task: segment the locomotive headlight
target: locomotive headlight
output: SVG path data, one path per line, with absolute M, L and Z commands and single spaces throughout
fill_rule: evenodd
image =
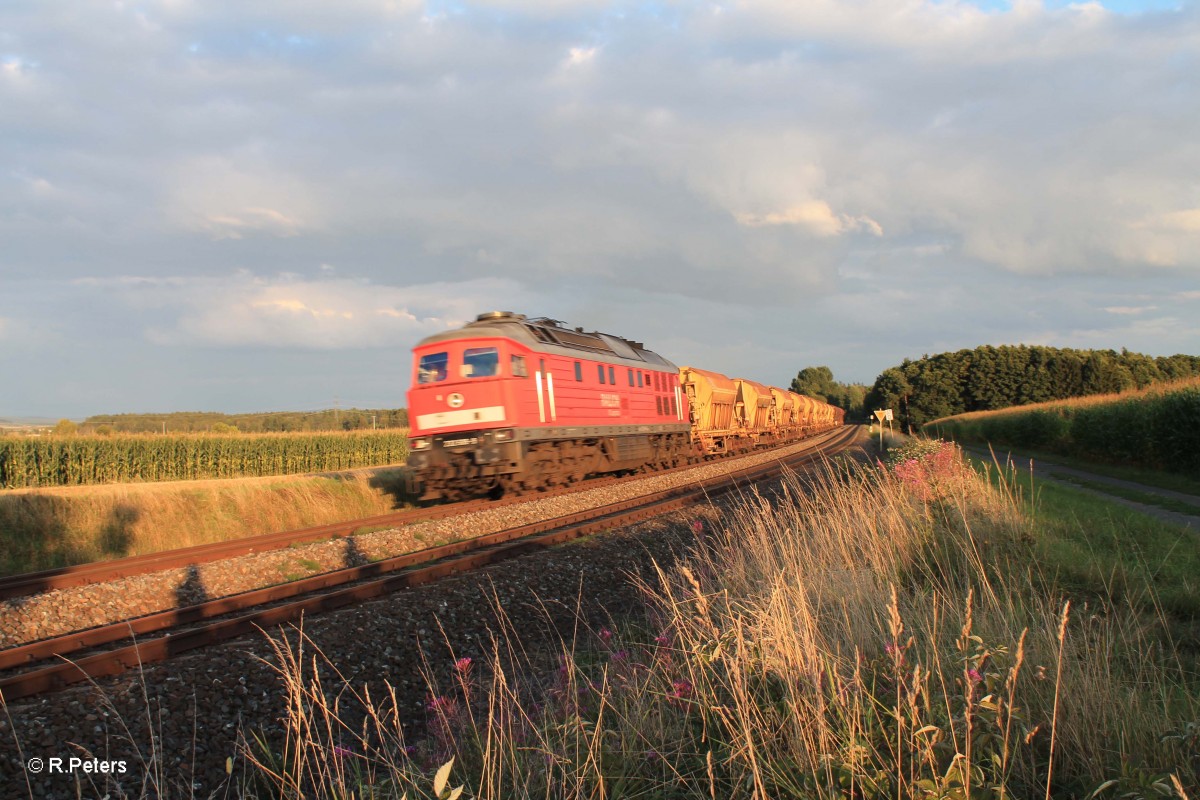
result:
M 493 436 L 494 441 L 499 442 L 509 441 L 513 439 L 514 435 L 514 430 L 512 429 L 495 430 Z
M 432 443 L 431 439 L 427 437 L 419 437 L 410 439 L 409 444 L 410 449 L 414 451 L 421 450 L 425 450 L 430 448 Z

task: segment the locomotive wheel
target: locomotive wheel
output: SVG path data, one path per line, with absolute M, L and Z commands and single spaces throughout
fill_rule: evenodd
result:
M 521 484 L 526 490 L 539 491 L 544 491 L 552 484 L 553 476 L 557 471 L 556 454 L 545 446 L 539 446 L 531 449 L 527 456 L 526 466 L 522 473 Z

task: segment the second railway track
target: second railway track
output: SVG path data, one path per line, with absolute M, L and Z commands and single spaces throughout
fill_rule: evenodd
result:
M 193 649 L 233 638 L 310 613 L 334 609 L 508 558 L 525 549 L 545 547 L 676 510 L 781 472 L 784 463 L 795 465 L 820 459 L 849 448 L 857 437 L 854 429 L 845 429 L 814 444 L 814 449 L 790 456 L 786 461 L 772 461 L 682 487 L 677 487 L 575 513 L 387 559 L 375 563 L 328 572 L 316 576 L 36 642 L 0 651 L 0 670 L 14 670 L 56 657 L 60 662 L 0 678 L 0 693 L 6 701 L 50 691 L 73 683 L 119 673 Z M 68 655 L 162 631 L 164 635 L 66 661 Z

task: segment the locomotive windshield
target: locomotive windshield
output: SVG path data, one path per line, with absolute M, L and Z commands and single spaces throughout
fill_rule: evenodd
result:
M 499 362 L 498 349 L 494 347 L 485 347 L 481 348 L 469 348 L 464 351 L 462 376 L 471 378 L 490 377 L 497 375 Z
M 447 378 L 448 352 L 426 354 L 421 356 L 418 365 L 418 384 L 424 384 L 443 381 Z

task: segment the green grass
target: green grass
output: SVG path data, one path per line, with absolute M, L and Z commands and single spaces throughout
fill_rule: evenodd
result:
M 1042 572 L 1069 593 L 1129 604 L 1148 612 L 1160 611 L 1179 623 L 1200 615 L 1200 534 L 1184 527 L 1161 521 L 1137 511 L 1077 489 L 1032 479 L 1027 470 L 1017 469 L 1009 472 L 1007 478 L 1019 486 L 1031 515 L 1036 519 L 1035 555 Z M 977 467 L 988 466 L 996 481 L 993 461 L 971 457 Z
M 1011 452 L 1013 461 L 1018 468 L 1028 468 L 1028 460 L 1033 459 L 1035 463 L 1045 462 L 1088 471 L 1100 475 L 1138 483 L 1148 486 L 1200 496 L 1200 480 L 1189 476 L 1130 466 L 1123 466 L 1099 463 L 1057 453 L 1033 450 L 1016 449 L 1001 445 L 994 445 L 997 456 Z M 966 443 L 971 446 L 987 449 L 987 444 Z M 990 456 L 983 459 L 990 463 Z
M 1122 498 L 1134 502 L 1192 516 L 1200 516 L 1200 505 L 1193 504 L 1163 496 L 1135 490 L 1120 486 L 1082 479 L 1074 476 L 1063 474 L 1055 474 L 1055 479 L 1067 482 L 1086 489 Z

